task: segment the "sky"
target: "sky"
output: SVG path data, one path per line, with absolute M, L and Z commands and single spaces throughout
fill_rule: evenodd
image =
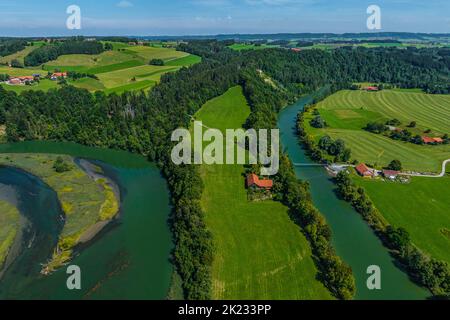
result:
M 369 16 L 367 9 L 369 5 L 378 5 L 381 10 L 381 31 L 441 33 L 450 33 L 450 0 L 271 0 L 68 0 L 0 0 L 0 36 L 120 35 L 137 36 L 168 35 L 207 35 L 239 33 L 275 33 L 324 32 L 340 33 L 349 32 L 368 32 L 366 21 Z M 81 30 L 71 30 L 67 28 L 66 22 L 70 15 L 66 12 L 69 5 L 77 5 L 81 11 Z

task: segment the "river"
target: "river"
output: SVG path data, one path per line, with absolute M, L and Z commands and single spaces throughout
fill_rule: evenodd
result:
M 381 242 L 371 229 L 357 212 L 346 202 L 339 199 L 335 193 L 335 186 L 324 167 L 296 167 L 295 171 L 298 178 L 309 182 L 314 204 L 325 217 L 333 233 L 332 241 L 338 255 L 352 268 L 356 281 L 357 290 L 355 299 L 364 300 L 388 300 L 392 299 L 407 300 L 425 299 L 431 295 L 429 291 L 418 286 L 410 280 L 406 274 L 396 266 L 395 262 Z M 286 108 L 280 113 L 278 123 L 283 147 L 287 152 L 292 162 L 310 164 L 314 163 L 300 146 L 295 128 L 298 113 L 303 110 L 304 106 L 312 101 L 309 96 L 301 99 L 296 103 Z M 378 265 L 381 269 L 381 290 L 369 290 L 366 284 L 368 276 L 367 268 L 372 265 Z
M 42 153 L 65 154 L 90 160 L 101 167 L 106 175 L 115 181 L 120 188 L 121 200 L 121 211 L 119 219 L 113 222 L 86 246 L 78 249 L 74 259 L 69 263 L 81 267 L 82 290 L 69 291 L 66 285 L 67 276 L 65 267 L 49 276 L 39 275 L 40 264 L 44 262 L 52 252 L 62 227 L 58 222 L 58 217 L 62 212 L 55 193 L 37 178 L 17 169 L 7 168 L 0 168 L 0 183 L 12 186 L 16 191 L 20 211 L 30 221 L 23 238 L 22 249 L 15 260 L 6 271 L 0 283 L 0 299 L 164 299 L 169 289 L 172 268 L 169 258 L 173 246 L 168 221 L 170 210 L 169 193 L 166 183 L 157 167 L 150 163 L 143 157 L 125 152 L 84 147 L 73 143 L 25 142 L 21 143 L 0 145 L 0 152 L 11 153 Z

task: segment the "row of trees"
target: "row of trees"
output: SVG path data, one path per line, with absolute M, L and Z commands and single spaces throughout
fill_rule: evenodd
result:
M 102 43 L 97 41 L 90 41 L 74 39 L 61 42 L 57 42 L 50 44 L 45 45 L 39 48 L 34 50 L 30 53 L 24 58 L 24 62 L 26 66 L 36 66 L 40 65 L 49 61 L 56 60 L 59 56 L 69 54 L 89 54 L 93 55 L 102 53 L 105 49 Z
M 393 227 L 387 223 L 375 207 L 363 188 L 355 185 L 347 172 L 340 172 L 336 179 L 338 194 L 345 200 L 351 203 L 353 206 L 363 217 L 373 229 L 387 247 L 391 249 L 393 254 L 405 268 L 413 279 L 420 284 L 428 288 L 437 296 L 445 296 L 450 297 L 450 268 L 446 262 L 436 260 L 431 258 L 418 249 L 412 242 L 408 233 L 405 229 Z
M 386 124 L 379 122 L 371 122 L 367 124 L 364 128 L 366 131 L 377 134 L 383 134 L 395 140 L 399 140 L 416 144 L 423 145 L 424 143 L 422 136 L 417 134 L 414 135 L 412 132 L 407 129 L 400 129 L 390 130 L 389 125 L 394 125 L 391 120 Z M 442 140 L 444 144 L 449 144 L 449 137 L 447 133 L 442 136 Z M 416 123 L 413 121 L 407 126 L 411 128 L 416 127 Z M 399 125 L 400 123 L 394 124 Z M 428 132 L 432 130 L 427 130 Z

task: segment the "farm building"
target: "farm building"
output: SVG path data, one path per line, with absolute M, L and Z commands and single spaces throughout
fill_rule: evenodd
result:
M 424 136 L 423 138 L 422 136 L 422 141 L 426 144 L 439 143 L 443 143 L 443 139 L 441 138 L 435 138 Z
M 57 73 L 53 73 L 51 77 L 51 80 L 58 80 L 58 78 L 63 78 L 67 77 L 67 73 L 65 72 L 61 72 Z
M 370 91 L 379 91 L 379 88 L 375 86 L 369 86 L 362 89 L 365 89 L 363 90 Z
M 399 174 L 400 173 L 399 171 L 389 170 L 383 170 L 383 172 L 382 172 L 384 177 L 391 180 L 395 180 Z
M 268 179 L 259 179 L 259 177 L 255 174 L 249 174 L 247 177 L 247 187 L 250 188 L 256 188 L 270 190 L 273 186 L 273 181 Z
M 300 52 L 303 50 L 299 48 L 292 48 L 291 50 L 294 52 Z
M 8 82 L 8 84 L 12 85 L 16 85 L 25 84 L 26 82 L 30 82 L 34 81 L 35 77 L 33 76 L 19 76 L 21 77 L 17 77 L 11 78 Z
M 374 174 L 373 170 L 368 167 L 367 166 L 366 164 L 362 163 L 355 167 L 355 168 L 359 175 L 363 176 L 364 177 L 373 177 L 374 175 Z

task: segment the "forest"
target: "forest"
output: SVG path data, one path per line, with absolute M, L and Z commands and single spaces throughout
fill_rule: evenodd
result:
M 58 42 L 53 42 L 50 44 L 45 45 L 35 50 L 30 53 L 25 57 L 24 62 L 26 66 L 38 66 L 49 61 L 56 60 L 59 56 L 69 54 L 91 54 L 89 55 L 99 54 L 105 51 L 103 44 L 97 41 L 87 41 L 74 38 L 70 40 L 66 41 Z
M 90 146 L 120 149 L 146 155 L 150 160 L 158 163 L 167 179 L 172 195 L 173 210 L 171 223 L 175 244 L 172 259 L 181 278 L 186 299 L 209 299 L 211 285 L 210 268 L 214 250 L 211 236 L 205 226 L 204 217 L 199 202 L 202 192 L 202 183 L 195 166 L 175 166 L 170 160 L 171 143 L 170 136 L 173 130 L 180 127 L 188 127 L 193 114 L 207 101 L 222 94 L 233 85 L 242 85 L 253 110 L 245 126 L 256 128 L 276 127 L 277 113 L 283 105 L 295 100 L 299 95 L 310 93 L 329 84 L 331 91 L 350 86 L 352 82 L 389 82 L 408 88 L 419 87 L 432 92 L 448 92 L 448 69 L 446 51 L 415 50 L 399 53 L 394 49 L 340 49 L 330 52 L 318 50 L 307 50 L 297 53 L 282 49 L 242 52 L 233 51 L 220 42 L 203 40 L 180 44 L 179 49 L 202 57 L 202 63 L 162 76 L 161 82 L 147 94 L 143 92 L 105 95 L 102 91 L 92 94 L 85 90 L 66 85 L 59 89 L 50 90 L 46 93 L 39 91 L 30 91 L 17 94 L 0 88 L 0 125 L 6 125 L 7 141 L 38 140 L 71 141 Z M 345 299 L 352 297 L 354 290 L 354 282 L 349 268 L 336 255 L 330 244 L 330 230 L 309 200 L 307 185 L 294 179 L 289 162 L 285 159 L 277 179 L 279 199 L 290 207 L 310 240 L 313 251 L 317 259 L 322 280 L 337 297 Z M 85 43 L 74 42 L 48 45 L 34 51 L 26 59 L 28 64 L 36 65 L 65 53 L 100 53 L 104 47 L 95 42 Z M 268 91 L 263 81 L 259 81 L 257 70 L 261 70 L 273 80 L 275 88 Z M 411 55 L 431 55 L 432 59 L 426 64 L 416 65 Z
M 27 46 L 27 41 L 25 40 L 13 39 L 9 39 L 1 40 L 0 38 L 0 57 L 10 55 L 22 50 Z

